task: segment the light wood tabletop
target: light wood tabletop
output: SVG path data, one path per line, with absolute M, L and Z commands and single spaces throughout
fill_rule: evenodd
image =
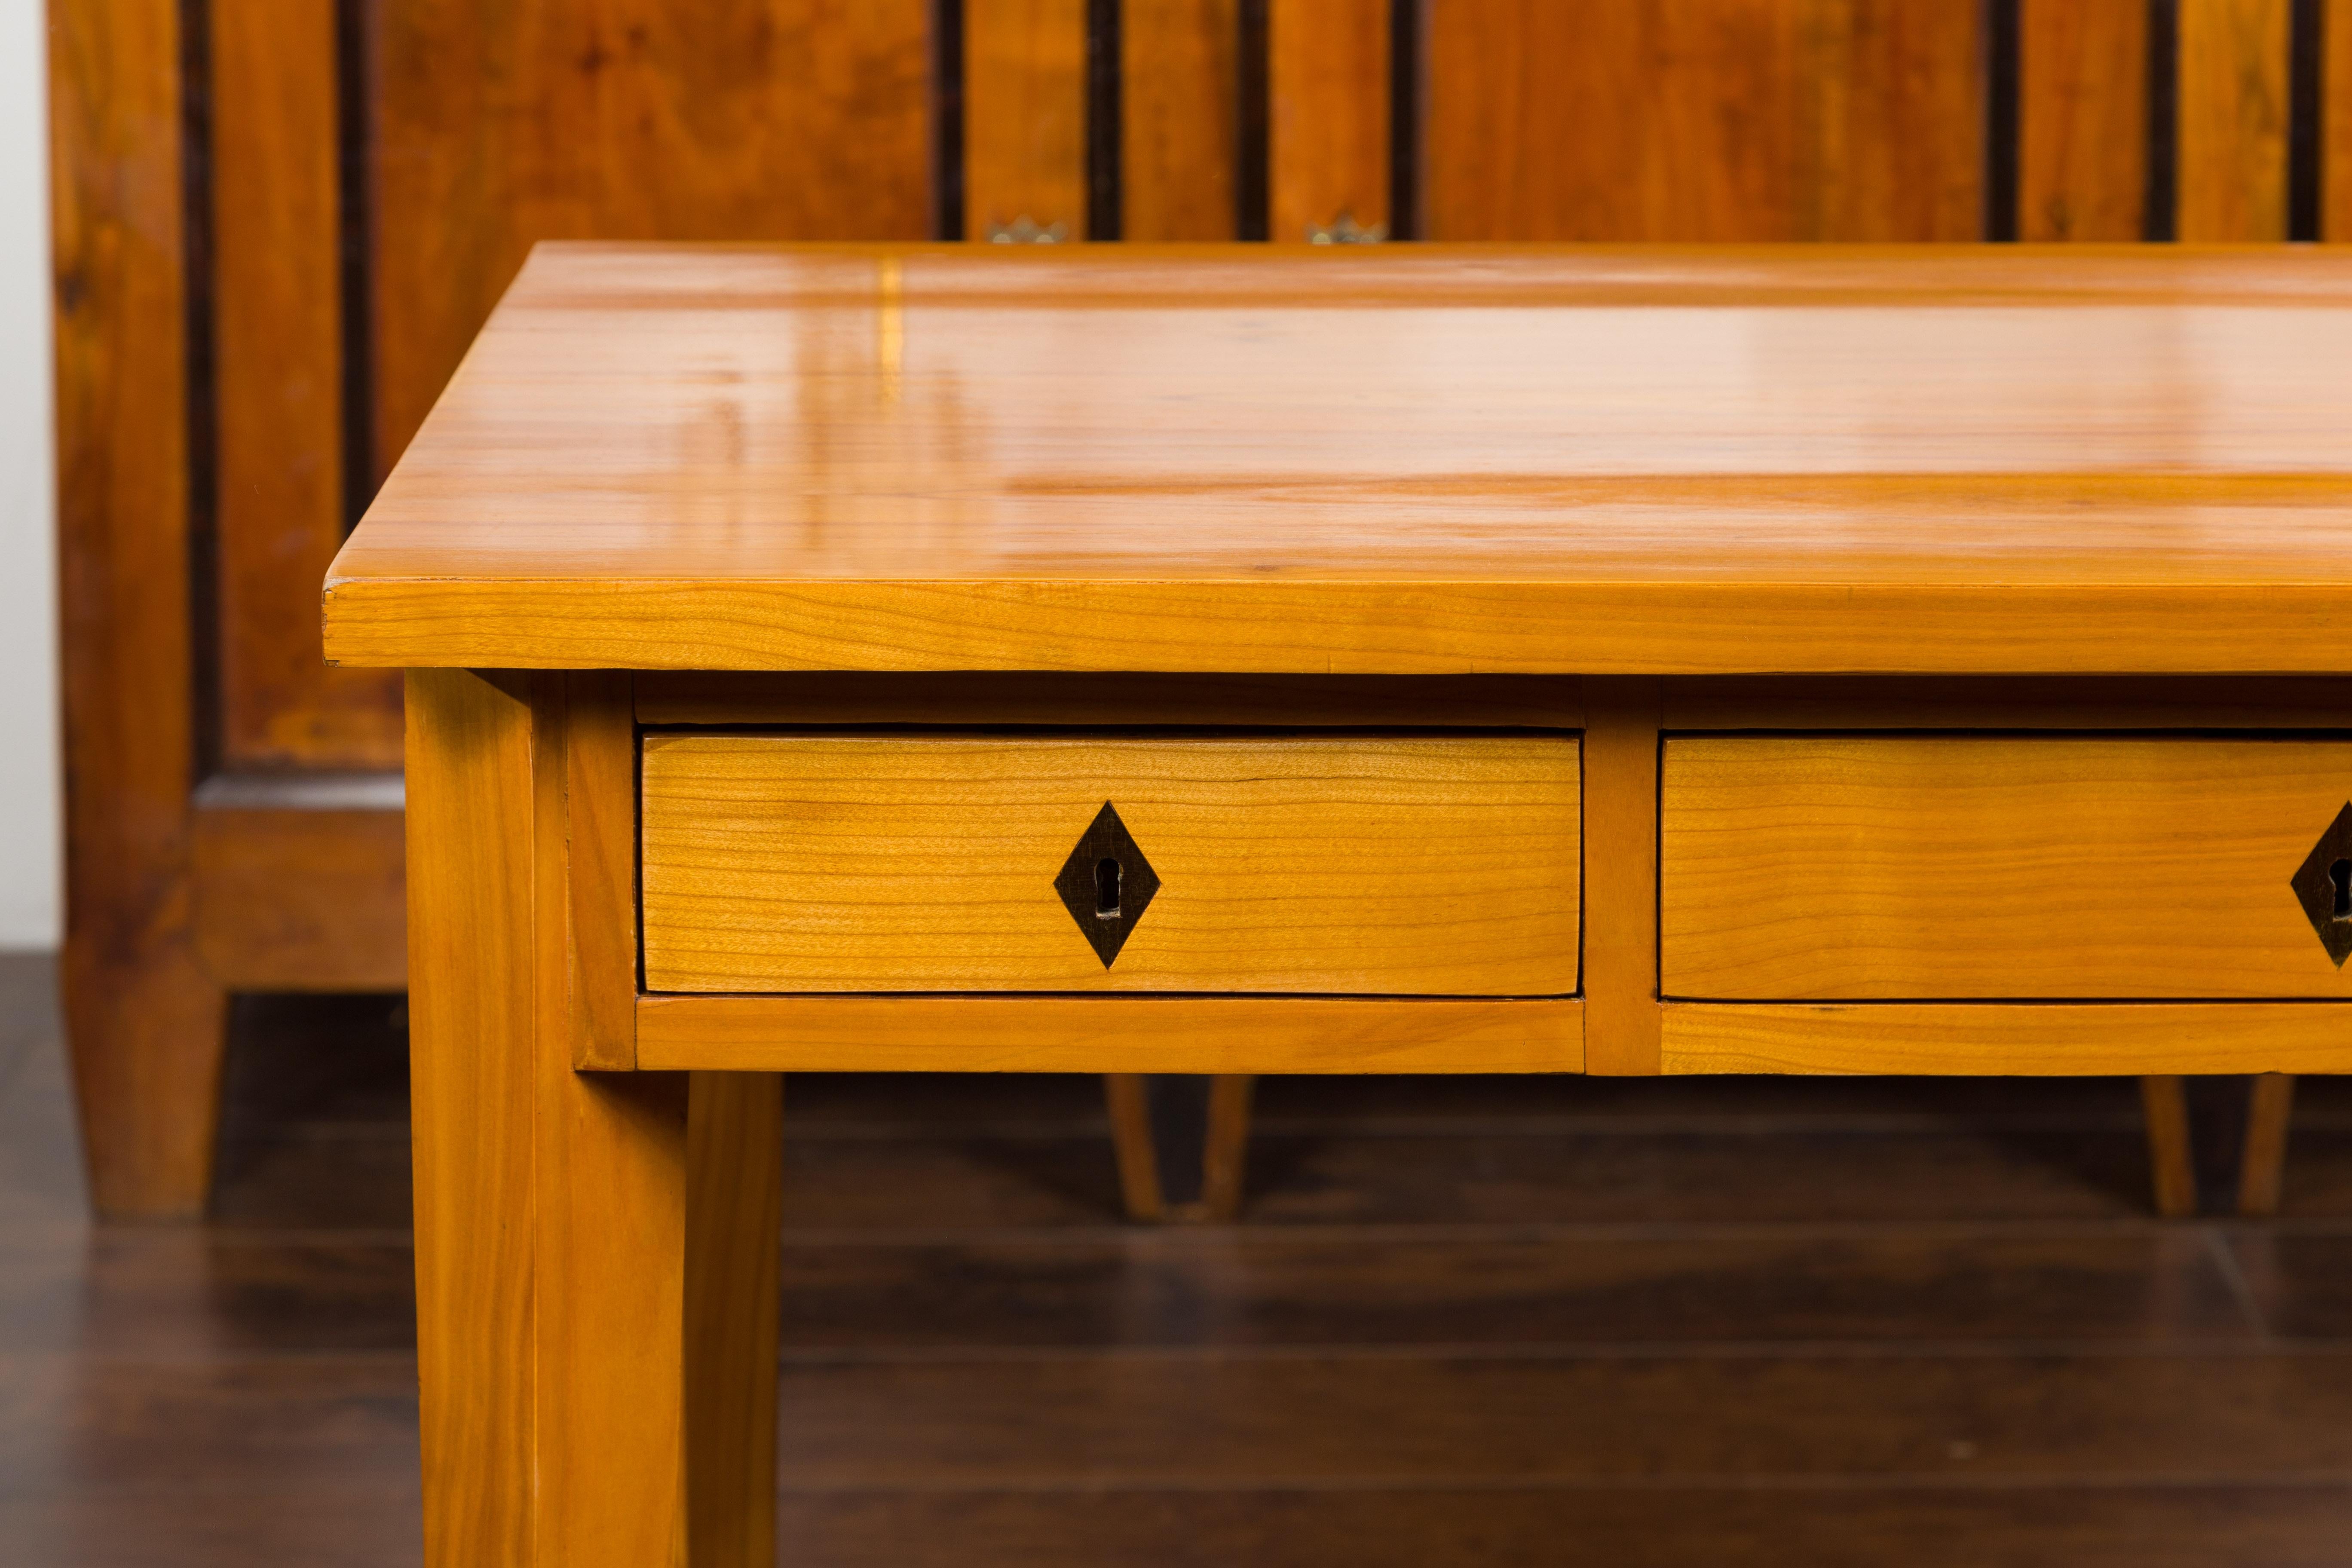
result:
M 2352 602 L 2352 255 L 2170 247 L 1413 247 L 1409 254 L 1193 247 L 680 247 L 564 244 L 540 247 L 331 570 L 324 616 L 331 660 L 414 667 L 1674 673 L 2321 671 L 2343 666 L 2334 637 Z

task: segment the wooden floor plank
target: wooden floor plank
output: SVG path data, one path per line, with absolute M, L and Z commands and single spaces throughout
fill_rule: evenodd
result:
M 288 1491 L 399 1486 L 414 1467 L 417 1439 L 415 1365 L 407 1353 L 220 1358 L 199 1361 L 0 1352 L 0 1496 L 83 1490 L 115 1492 L 252 1487 L 258 1481 Z
M 927 1562 L 1078 1568 L 1108 1563 L 1275 1568 L 1344 1563 L 1354 1568 L 1425 1568 L 1433 1563 L 1477 1563 L 1482 1568 L 1553 1568 L 1565 1560 L 1622 1568 L 2209 1568 L 2217 1563 L 2283 1568 L 2338 1568 L 2352 1518 L 2352 1493 L 2338 1486 L 2074 1489 L 1805 1488 L 1775 1490 L 1632 1487 L 1622 1489 L 1345 1489 L 1334 1492 L 911 1495 L 786 1495 L 780 1537 L 787 1560 L 856 1568 L 902 1568 Z
M 1776 1136 L 1670 1126 L 1517 1134 L 1503 1127 L 1409 1137 L 1371 1130 L 1319 1135 L 1255 1131 L 1244 1221 L 1254 1228 L 1317 1225 L 1942 1221 L 1979 1218 L 2138 1221 L 2147 1215 L 2145 1144 L 2129 1124 L 1979 1130 L 1860 1123 Z M 1098 1226 L 1117 1211 L 1116 1174 L 1102 1134 L 1043 1132 L 1021 1136 L 961 1137 L 946 1132 L 920 1141 L 800 1139 L 789 1147 L 787 1222 L 796 1227 L 866 1229 Z M 276 1162 L 353 1163 L 367 1156 L 310 1146 L 274 1151 Z M 324 1194 L 332 1173 L 322 1170 L 308 1192 Z
M 98 1231 L 80 1247 L 0 1247 L 0 1342 L 16 1351 L 74 1351 L 86 1355 L 206 1357 L 242 1353 L 314 1353 L 408 1350 L 415 1343 L 414 1258 L 404 1238 L 370 1237 L 250 1239 L 189 1227 Z
M 1043 1361 L 793 1365 L 784 1374 L 782 1479 L 791 1490 L 1173 1489 L 1265 1490 L 1344 1485 L 1769 1483 L 1886 1479 L 1955 1485 L 2111 1480 L 2206 1486 L 2293 1478 L 2352 1485 L 2352 1355 L 1949 1357 L 1900 1354 L 1527 1360 L 1317 1356 L 1281 1360 L 1063 1358 Z
M 308 1568 L 413 1568 L 422 1562 L 421 1505 L 415 1489 L 394 1482 L 362 1488 L 277 1487 L 257 1481 L 237 1489 L 148 1491 L 124 1495 L 100 1491 L 71 1491 L 33 1498 L 0 1498 L 0 1536 L 25 1563 L 53 1568 L 99 1568 L 168 1563 L 173 1568 L 257 1568 L 262 1564 L 299 1563 Z
M 987 1347 L 1495 1345 L 1862 1342 L 2227 1343 L 2253 1337 L 2236 1296 L 2200 1230 L 2040 1235 L 1896 1233 L 1625 1237 L 1596 1232 L 1420 1239 L 1339 1227 L 1310 1238 L 1244 1230 L 1234 1232 L 838 1245 L 786 1240 L 782 1265 L 786 1352 L 821 1349 L 878 1353 Z

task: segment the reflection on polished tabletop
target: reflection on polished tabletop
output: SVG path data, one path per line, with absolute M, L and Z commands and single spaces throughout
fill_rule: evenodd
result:
M 334 568 L 326 605 L 329 657 L 351 663 L 527 667 L 1188 669 L 1286 671 L 2324 670 L 2319 637 L 2352 604 L 2352 256 L 2185 248 L 1528 249 L 1434 247 L 1395 252 L 842 247 L 785 249 L 562 244 L 540 248 Z

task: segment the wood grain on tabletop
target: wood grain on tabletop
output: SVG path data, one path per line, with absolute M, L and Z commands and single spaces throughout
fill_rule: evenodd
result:
M 1237 154 L 1239 0 L 1125 0 L 1119 21 L 1122 58 L 1121 237 L 1142 241 L 1201 241 L 1235 238 Z
M 173 0 L 116 0 L 56 7 L 48 34 L 57 442 L 67 837 L 64 997 L 94 1205 L 103 1214 L 188 1217 L 201 1210 L 210 1184 L 226 995 L 194 953 L 191 910 L 190 758 L 195 754 L 194 716 L 186 704 L 153 695 L 192 691 L 190 483 L 179 9 Z
M 2287 238 L 2291 0 L 2181 0 L 2179 6 L 2177 231 L 2181 241 L 2276 242 Z
M 1741 5 L 1633 5 L 1617 0 L 1433 0 L 1428 19 L 1427 134 L 1423 170 L 1427 236 L 1439 239 L 1578 239 L 1615 241 L 1967 240 L 1983 237 L 1984 68 L 1978 7 L 1936 0 L 1752 0 Z
M 2020 12 L 2019 73 L 2019 237 L 2028 241 L 2136 241 L 2144 237 L 2147 193 L 2147 0 L 2023 0 Z
M 1395 226 L 1391 206 L 1391 7 L 1383 0 L 1267 0 L 1268 237 L 1277 242 L 1306 243 L 1312 230 L 1351 218 L 1362 228 Z
M 575 245 L 541 251 L 446 395 L 430 430 L 338 557 L 326 605 L 329 655 L 353 663 L 1326 671 L 2106 670 L 2331 669 L 2351 572 L 2340 546 L 2352 500 L 2341 366 L 2352 351 L 2352 262 L 2333 254 L 2120 248 L 1682 250 L 1082 247 L 768 249 Z
M 1666 995 L 1737 1000 L 2327 997 L 2352 995 L 2352 977 L 2333 960 L 2290 884 L 2352 795 L 2352 743 L 2284 740 L 1730 736 L 1672 738 L 1664 745 L 1661 795 L 1661 962 Z
M 306 0 L 210 0 L 211 303 L 218 465 L 215 500 L 221 750 L 231 766 L 394 769 L 402 756 L 400 679 L 389 672 L 338 669 L 324 664 L 310 587 L 330 563 L 346 531 L 341 284 L 335 10 Z
M 368 80 L 374 461 L 380 473 L 400 455 L 536 238 L 551 237 L 740 239 L 920 238 L 932 234 L 929 0 L 756 0 L 689 14 L 660 0 L 519 0 L 488 7 L 469 0 L 421 0 L 361 9 Z
M 1087 0 L 967 0 L 964 9 L 963 97 L 965 239 L 985 239 L 992 229 L 1027 219 L 1043 230 L 1060 224 L 1065 240 L 1082 240 L 1088 235 L 1087 108 Z
M 1088 739 L 999 736 L 987 739 L 650 735 L 642 749 L 645 984 L 649 991 L 1254 991 L 1423 994 L 1563 995 L 1577 989 L 1579 760 L 1573 737 Z M 1108 800 L 1159 883 L 1112 963 L 1101 960 L 1056 890 L 1056 877 Z M 1127 866 L 1122 900 L 1133 897 L 1141 868 Z

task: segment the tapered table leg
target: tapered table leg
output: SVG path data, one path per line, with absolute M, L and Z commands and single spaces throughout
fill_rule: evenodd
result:
M 408 690 L 408 818 L 417 1268 L 426 1555 L 430 1568 L 561 1563 L 569 1568 L 734 1568 L 772 1561 L 774 1361 L 776 1081 L 772 1077 L 689 1083 L 684 1075 L 576 1072 L 567 998 L 574 960 L 564 914 L 562 710 L 547 678 L 431 671 L 411 674 Z

